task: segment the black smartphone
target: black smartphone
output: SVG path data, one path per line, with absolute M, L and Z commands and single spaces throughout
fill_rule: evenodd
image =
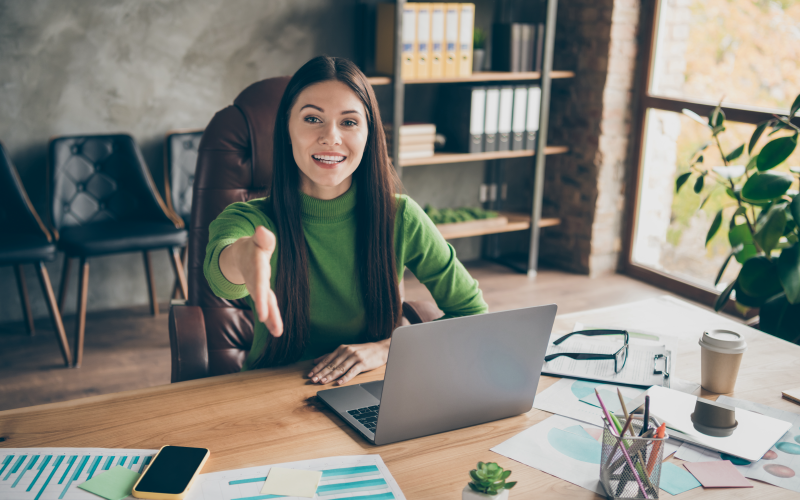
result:
M 173 446 L 163 446 L 156 455 L 133 488 L 132 495 L 137 498 L 160 500 L 181 500 L 187 494 L 196 476 L 204 465 L 210 454 L 208 449 L 200 448 Z

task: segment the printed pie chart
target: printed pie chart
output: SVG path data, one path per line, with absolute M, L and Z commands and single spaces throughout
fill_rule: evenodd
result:
M 581 462 L 600 465 L 601 451 L 601 444 L 590 437 L 586 437 L 557 428 L 552 428 L 548 433 L 548 442 L 555 450 L 568 457 Z
M 779 442 L 774 446 L 780 451 L 790 454 L 796 455 L 800 455 L 800 444 L 797 444 L 789 442 Z
M 783 465 L 777 464 L 768 464 L 763 467 L 765 471 L 772 475 L 777 477 L 786 479 L 791 478 L 795 476 L 795 472 L 791 469 Z
M 768 460 L 774 460 L 778 458 L 778 455 L 772 450 L 768 450 L 761 459 Z
M 751 462 L 747 460 L 731 455 L 723 453 L 719 453 L 722 460 L 728 460 L 735 465 L 749 465 Z

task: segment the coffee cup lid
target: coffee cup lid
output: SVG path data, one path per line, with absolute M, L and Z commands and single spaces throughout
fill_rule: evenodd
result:
M 712 329 L 704 332 L 699 342 L 701 346 L 714 352 L 726 354 L 737 354 L 745 352 L 747 348 L 747 344 L 744 338 L 741 334 L 731 330 L 721 329 Z

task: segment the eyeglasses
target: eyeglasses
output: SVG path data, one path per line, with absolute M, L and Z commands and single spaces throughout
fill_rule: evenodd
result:
M 579 360 L 614 360 L 615 373 L 619 373 L 624 367 L 627 359 L 629 335 L 627 331 L 623 330 L 583 330 L 572 332 L 565 335 L 553 342 L 554 345 L 559 345 L 568 338 L 573 335 L 595 336 L 606 335 L 624 335 L 624 344 L 619 350 L 612 354 L 578 353 L 556 353 L 545 356 L 544 361 L 547 362 L 560 356 L 564 356 Z

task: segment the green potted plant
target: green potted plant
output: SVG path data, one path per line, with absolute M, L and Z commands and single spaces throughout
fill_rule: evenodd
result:
M 477 468 L 470 471 L 471 480 L 462 492 L 462 500 L 506 500 L 508 497 L 508 490 L 515 486 L 517 482 L 504 482 L 511 474 L 511 470 L 505 470 L 496 463 L 492 462 L 488 463 L 478 462 Z
M 485 51 L 486 35 L 485 31 L 479 28 L 474 28 L 473 47 L 473 67 L 472 69 L 473 73 L 482 71 L 484 66 L 485 56 Z
M 685 108 L 682 113 L 708 127 L 711 138 L 692 155 L 689 171 L 681 174 L 676 180 L 676 192 L 693 179 L 694 191 L 700 195 L 709 180 L 714 182 L 713 190 L 722 187 L 728 195 L 727 202 L 716 214 L 707 233 L 706 246 L 724 222 L 729 225 L 730 252 L 720 269 L 715 282 L 717 285 L 731 259 L 736 259 L 742 266 L 737 276 L 720 295 L 714 306 L 716 311 L 721 310 L 730 298 L 734 298 L 738 309 L 761 308 L 759 329 L 794 343 L 800 342 L 800 246 L 799 240 L 800 211 L 800 195 L 792 188 L 800 174 L 800 167 L 779 168 L 796 149 L 800 128 L 791 122 L 800 107 L 800 94 L 791 106 L 789 116 L 776 116 L 757 125 L 748 143 L 726 152 L 720 144 L 719 135 L 725 131 L 725 116 L 719 104 L 706 119 Z M 723 160 L 724 166 L 706 167 L 703 153 L 713 142 Z M 753 148 L 768 128 L 768 136 L 778 135 L 756 152 Z

